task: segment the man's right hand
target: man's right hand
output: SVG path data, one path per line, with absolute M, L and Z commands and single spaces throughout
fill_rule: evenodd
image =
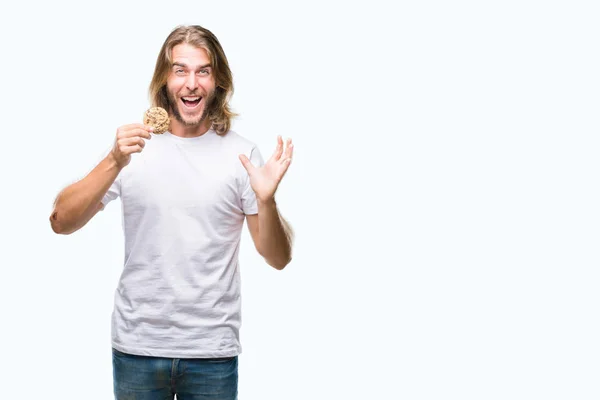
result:
M 141 152 L 145 146 L 145 139 L 151 140 L 151 133 L 154 128 L 150 126 L 138 123 L 120 126 L 117 130 L 115 143 L 110 153 L 110 155 L 116 163 L 119 168 L 121 169 L 128 165 L 131 159 L 131 154 Z

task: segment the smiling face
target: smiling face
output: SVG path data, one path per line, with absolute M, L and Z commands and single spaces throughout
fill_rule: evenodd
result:
M 173 63 L 167 79 L 167 92 L 171 107 L 171 112 L 175 119 L 176 124 L 180 123 L 185 130 L 193 129 L 206 130 L 211 126 L 208 117 L 208 111 L 214 98 L 215 89 L 216 85 L 209 56 L 206 50 L 183 42 L 173 47 L 171 55 Z

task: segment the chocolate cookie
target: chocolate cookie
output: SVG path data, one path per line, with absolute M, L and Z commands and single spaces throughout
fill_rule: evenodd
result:
M 144 116 L 143 123 L 154 127 L 153 133 L 158 134 L 162 134 L 169 129 L 170 120 L 168 114 L 166 110 L 160 107 L 152 107 L 145 112 Z

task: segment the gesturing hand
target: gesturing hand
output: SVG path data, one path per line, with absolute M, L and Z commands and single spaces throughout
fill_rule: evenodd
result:
M 292 160 L 293 150 L 293 146 L 291 138 L 286 140 L 286 145 L 284 151 L 284 144 L 280 135 L 277 139 L 278 143 L 273 154 L 267 162 L 261 167 L 255 167 L 246 156 L 242 154 L 239 157 L 242 163 L 249 175 L 251 186 L 255 193 L 257 200 L 265 202 L 274 198 L 274 195 L 281 180 L 285 174 Z
M 118 128 L 116 138 L 110 154 L 120 168 L 123 168 L 129 164 L 132 154 L 141 152 L 145 146 L 146 143 L 144 139 L 151 140 L 151 133 L 154 129 L 152 126 L 136 123 L 133 124 L 125 125 Z

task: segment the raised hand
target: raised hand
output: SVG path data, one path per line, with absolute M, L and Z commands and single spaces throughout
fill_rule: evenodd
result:
M 255 193 L 257 200 L 264 202 L 269 201 L 273 199 L 276 191 L 281 180 L 285 174 L 292 160 L 293 150 L 292 139 L 287 139 L 284 147 L 284 141 L 279 135 L 277 139 L 278 144 L 273 154 L 265 164 L 261 167 L 255 167 L 245 155 L 238 156 L 249 175 L 251 186 Z
M 131 154 L 141 152 L 145 145 L 145 139 L 151 139 L 151 133 L 154 129 L 152 126 L 136 123 L 133 124 L 125 125 L 118 128 L 117 131 L 115 142 L 110 154 L 114 159 L 119 167 L 119 168 L 123 168 L 128 165 L 131 159 Z

